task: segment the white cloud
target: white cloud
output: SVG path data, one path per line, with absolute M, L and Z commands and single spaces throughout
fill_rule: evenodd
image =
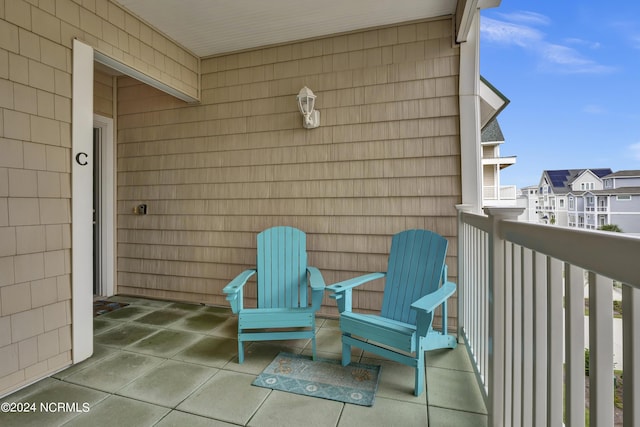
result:
M 598 42 L 591 42 L 578 38 L 567 39 L 564 44 L 547 41 L 547 34 L 536 27 L 549 25 L 551 22 L 549 18 L 538 13 L 523 11 L 510 14 L 498 14 L 502 20 L 483 17 L 481 21 L 481 36 L 484 41 L 506 45 L 513 45 L 534 53 L 540 61 L 539 66 L 540 70 L 570 74 L 585 73 L 605 73 L 613 71 L 612 67 L 604 66 L 585 56 L 577 49 L 571 46 L 586 47 L 594 50 L 600 46 Z
M 536 25 L 549 25 L 551 21 L 547 16 L 535 12 L 527 11 L 516 11 L 518 12 L 506 13 L 498 13 L 498 15 L 509 21 L 523 24 Z
M 526 48 L 541 42 L 543 38 L 543 34 L 534 28 L 509 22 L 496 20 L 489 18 L 482 18 L 481 25 L 482 39 L 494 42 L 506 44 L 512 44 Z
M 633 144 L 632 144 L 628 147 L 631 154 L 636 160 L 640 160 L 640 142 L 637 143 Z

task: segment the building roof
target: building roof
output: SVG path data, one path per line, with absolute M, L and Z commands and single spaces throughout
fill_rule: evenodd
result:
M 481 143 L 488 142 L 504 142 L 505 140 L 497 119 L 493 119 L 482 129 L 481 136 Z
M 547 170 L 543 171 L 543 177 L 546 177 L 552 188 L 554 193 L 567 193 L 571 190 L 570 185 L 580 176 L 587 171 L 591 172 L 601 179 L 606 176 L 611 174 L 612 170 L 609 168 L 590 168 L 588 169 L 573 169 Z
M 610 174 L 605 176 L 604 178 L 628 177 L 640 177 L 640 170 L 622 170 Z
M 640 195 L 640 186 L 636 186 L 634 187 L 622 187 L 614 189 L 594 190 L 590 192 L 596 195 L 616 195 L 625 194 L 636 195 Z

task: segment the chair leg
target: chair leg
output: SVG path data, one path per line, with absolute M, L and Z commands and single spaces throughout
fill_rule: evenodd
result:
M 243 340 L 242 342 L 239 336 L 238 338 L 238 363 L 241 364 L 243 363 L 244 359 Z
M 417 359 L 417 365 L 415 371 L 415 384 L 414 395 L 417 396 L 421 395 L 424 390 L 425 382 L 425 368 L 424 351 L 419 350 L 416 355 Z
M 316 341 L 315 334 L 312 339 L 312 359 L 315 361 L 317 359 L 316 350 Z
M 342 366 L 346 366 L 350 364 L 351 362 L 351 345 L 344 342 L 344 338 L 342 341 Z

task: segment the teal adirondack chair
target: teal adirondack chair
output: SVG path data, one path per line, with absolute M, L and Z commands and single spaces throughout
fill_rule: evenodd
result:
M 325 284 L 319 269 L 307 265 L 306 236 L 304 232 L 290 227 L 274 227 L 257 234 L 257 268 L 244 271 L 228 284 L 223 290 L 230 302 L 233 313 L 238 314 L 238 362 L 244 363 L 244 342 L 298 339 L 311 339 L 313 359 L 316 360 L 315 313 L 321 306 Z M 249 278 L 257 273 L 257 308 L 243 308 L 243 288 Z
M 340 326 L 342 334 L 342 365 L 346 367 L 351 361 L 351 345 L 386 358 L 415 368 L 415 395 L 419 396 L 424 391 L 425 366 L 424 351 L 439 348 L 455 348 L 457 344 L 456 337 L 447 334 L 447 312 L 446 301 L 455 291 L 457 285 L 448 281 L 445 259 L 448 242 L 441 236 L 428 230 L 407 230 L 393 236 L 387 273 L 372 273 L 327 286 L 327 290 L 332 291 L 331 297 L 336 299 L 340 315 Z M 352 312 L 352 289 L 364 283 L 386 276 L 381 314 L 376 315 Z M 443 323 L 441 331 L 432 329 L 433 312 L 440 304 L 442 307 Z

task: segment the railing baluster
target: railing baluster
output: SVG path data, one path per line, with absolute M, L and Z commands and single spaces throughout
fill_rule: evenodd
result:
M 562 298 L 563 294 L 562 279 L 562 263 L 556 259 L 551 259 L 549 265 L 549 278 L 547 291 L 548 319 L 547 331 L 548 345 L 548 374 L 547 415 L 546 426 L 559 426 L 562 424 L 563 407 L 563 349 L 562 345 L 563 339 L 563 331 L 561 326 L 563 323 L 563 302 Z
M 564 266 L 565 278 L 565 352 L 566 368 L 565 372 L 566 378 L 566 425 L 581 427 L 585 426 L 585 369 L 584 358 L 585 338 L 584 330 L 585 326 L 584 313 L 584 279 L 583 270 L 565 262 Z
M 522 353 L 523 345 L 522 306 L 523 272 L 523 250 L 521 246 L 514 245 L 513 262 L 513 275 L 514 279 L 513 290 L 513 313 L 512 317 L 513 331 L 512 337 L 513 341 L 512 351 L 513 355 L 512 375 L 513 381 L 512 391 L 513 395 L 513 403 L 511 423 L 512 426 L 519 426 L 521 422 L 522 412 L 522 380 L 523 376 L 522 367 Z
M 589 391 L 590 397 L 589 401 L 590 419 L 591 425 L 596 427 L 607 426 L 612 426 L 614 413 L 613 408 L 614 399 L 613 394 L 613 319 L 612 296 L 612 281 L 589 271 L 589 340 L 590 358 Z
M 528 426 L 532 425 L 533 413 L 533 320 L 533 259 L 534 253 L 530 250 L 524 247 L 523 256 L 522 306 L 521 310 L 522 316 L 522 380 L 522 416 L 520 425 L 524 426 Z
M 533 293 L 533 399 L 533 425 L 543 427 L 546 425 L 547 400 L 547 313 L 549 308 L 547 300 L 547 282 L 548 278 L 547 261 L 547 257 L 542 254 L 535 252 L 533 259 L 534 266 Z
M 624 427 L 636 427 L 640 425 L 640 368 L 637 364 L 640 357 L 640 290 L 632 288 L 631 286 L 623 285 L 622 293 L 623 315 L 623 366 L 624 370 L 623 393 L 623 398 L 624 410 L 623 419 Z
M 512 376 L 513 372 L 513 353 L 510 351 L 513 347 L 513 293 L 514 280 L 513 273 L 514 270 L 513 261 L 514 244 L 505 241 L 504 265 L 505 269 L 504 275 L 505 279 L 505 302 L 504 317 L 505 321 L 504 340 L 505 340 L 504 365 L 502 369 L 504 377 L 504 413 L 502 417 L 505 426 L 511 425 L 510 422 L 512 414 L 513 398 Z

